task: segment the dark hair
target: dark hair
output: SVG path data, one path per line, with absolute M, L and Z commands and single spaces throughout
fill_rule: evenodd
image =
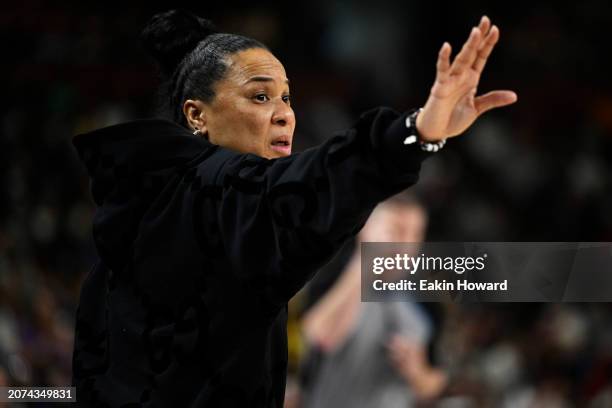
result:
M 165 12 L 154 15 L 142 30 L 141 37 L 144 47 L 157 62 L 159 67 L 162 81 L 159 92 L 159 108 L 175 122 L 188 128 L 182 109 L 185 99 L 198 99 L 209 103 L 215 96 L 213 85 L 224 76 L 228 67 L 225 58 L 239 51 L 254 48 L 268 49 L 265 45 L 254 39 L 235 34 L 217 32 L 211 21 L 197 16 L 187 11 L 178 9 Z

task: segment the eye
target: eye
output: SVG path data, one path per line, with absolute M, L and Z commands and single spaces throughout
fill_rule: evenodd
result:
M 289 95 L 284 95 L 282 98 L 285 103 L 289 105 L 291 101 L 291 96 Z
M 269 98 L 266 94 L 258 94 L 254 96 L 254 99 L 258 102 L 266 102 L 270 99 Z

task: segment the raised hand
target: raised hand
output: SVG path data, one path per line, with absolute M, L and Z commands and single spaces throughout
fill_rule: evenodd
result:
M 435 81 L 423 110 L 417 117 L 416 126 L 423 140 L 432 142 L 456 136 L 464 132 L 480 115 L 491 109 L 508 105 L 516 102 L 517 96 L 514 92 L 506 90 L 493 91 L 480 96 L 476 96 L 479 81 L 487 60 L 499 38 L 499 29 L 491 23 L 488 17 L 483 16 L 478 27 L 473 28 L 468 39 L 451 64 L 450 60 L 451 46 L 446 41 L 439 52 L 436 68 L 437 72 Z

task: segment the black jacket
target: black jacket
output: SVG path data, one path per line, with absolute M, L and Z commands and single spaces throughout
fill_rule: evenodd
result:
M 287 359 L 286 318 L 288 301 L 347 240 L 358 232 L 377 203 L 415 183 L 423 159 L 428 155 L 415 144 L 405 145 L 405 116 L 385 108 L 365 112 L 353 128 L 334 136 L 318 147 L 272 161 L 250 154 L 241 154 L 212 144 L 172 122 L 160 119 L 140 120 L 108 127 L 74 137 L 74 144 L 91 177 L 91 191 L 97 207 L 93 222 L 93 235 L 100 259 L 83 282 L 77 315 L 73 361 L 73 383 L 77 388 L 77 398 L 82 406 L 111 407 L 283 407 Z

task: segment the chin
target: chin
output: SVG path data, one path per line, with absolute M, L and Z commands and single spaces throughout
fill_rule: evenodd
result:
M 267 154 L 265 156 L 269 158 L 276 158 L 285 157 L 289 156 L 292 152 L 291 146 L 283 146 L 282 148 L 280 147 L 273 147 L 272 149 L 268 150 Z
M 275 159 L 289 156 L 292 153 L 280 153 L 274 152 L 268 155 L 269 160 L 270 159 Z

